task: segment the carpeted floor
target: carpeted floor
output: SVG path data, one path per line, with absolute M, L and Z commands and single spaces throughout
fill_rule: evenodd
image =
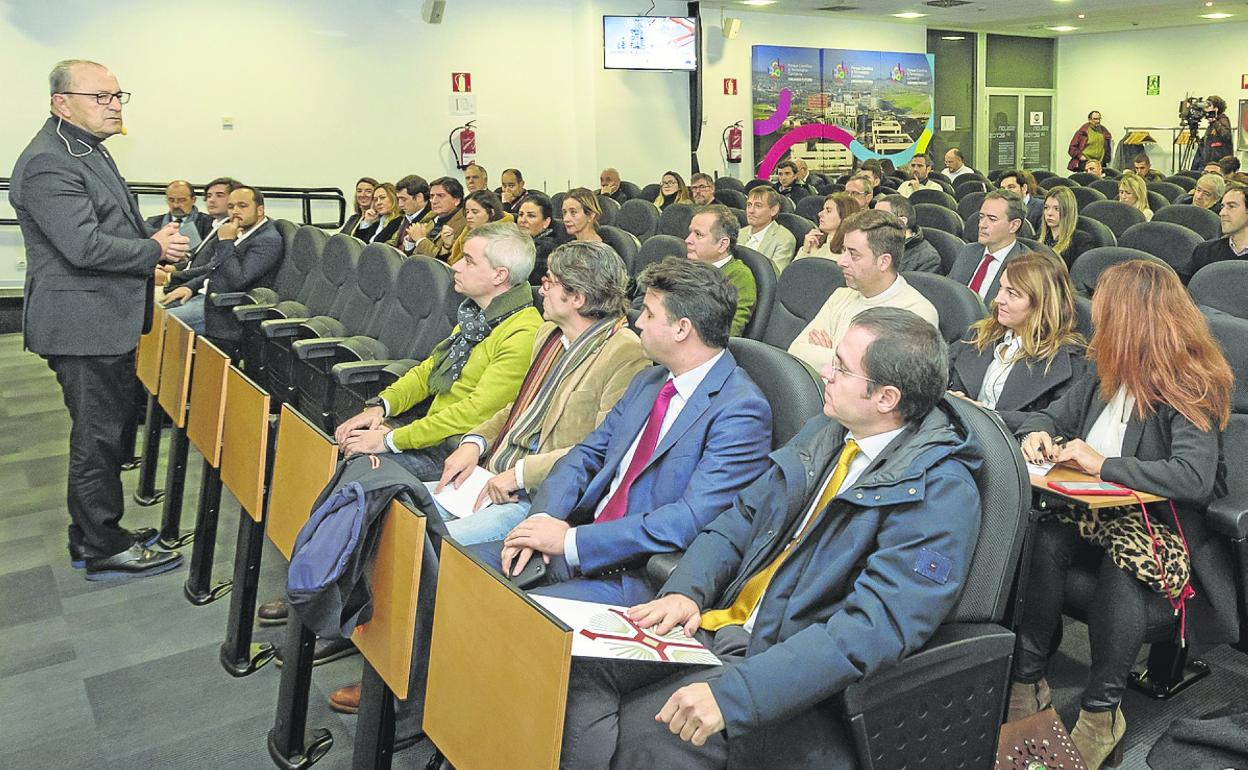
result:
M 20 335 L 0 335 L 0 713 L 0 767 L 21 769 L 272 768 L 264 738 L 272 725 L 280 671 L 273 664 L 246 678 L 234 679 L 222 670 L 216 656 L 224 634 L 228 599 L 195 608 L 182 597 L 186 566 L 164 575 L 131 582 L 89 583 L 69 565 L 65 549 L 64 493 L 68 422 L 54 377 L 38 357 L 21 351 Z M 1204 714 L 1248 693 L 1248 657 L 1223 646 L 1205 657 L 1215 672 L 1171 703 L 1153 702 L 1131 691 L 1126 700 L 1129 748 L 1123 768 L 1147 768 L 1146 753 L 1174 718 Z M 315 668 L 308 727 L 330 727 L 336 742 L 317 768 L 350 767 L 355 719 L 330 712 L 325 701 L 328 691 L 359 678 L 360 658 L 354 657 Z M 1068 725 L 1073 725 L 1088 652 L 1082 625 L 1071 623 L 1050 679 L 1058 708 Z M 214 576 L 229 576 L 232 566 L 238 506 L 225 494 Z M 276 550 L 265 545 L 260 597 L 278 596 L 284 584 L 284 562 Z M 142 509 L 128 497 L 124 524 L 130 527 L 159 525 L 160 505 Z M 191 449 L 183 526 L 191 526 L 201 458 Z M 395 757 L 395 767 L 423 767 L 431 749 L 427 741 Z M 257 640 L 281 643 L 284 629 L 257 628 Z M 135 488 L 137 472 L 125 473 L 127 495 Z

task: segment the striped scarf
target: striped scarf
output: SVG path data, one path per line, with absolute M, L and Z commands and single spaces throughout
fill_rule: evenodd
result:
M 542 345 L 522 384 L 516 399 L 484 466 L 492 472 L 498 473 L 513 467 L 517 461 L 536 451 L 540 444 L 542 426 L 557 393 L 565 379 L 601 348 L 604 343 L 622 327 L 623 319 L 609 316 L 596 322 L 576 339 L 565 351 L 561 342 L 562 333 L 556 329 Z

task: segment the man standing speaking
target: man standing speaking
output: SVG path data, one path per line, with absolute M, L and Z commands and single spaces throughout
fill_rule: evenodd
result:
M 120 471 L 123 460 L 122 430 L 133 418 L 135 384 L 134 351 L 152 304 L 152 276 L 157 262 L 175 262 L 185 257 L 189 241 L 171 224 L 150 235 L 136 202 L 102 142 L 123 130 L 122 107 L 130 98 L 110 71 L 95 62 L 71 60 L 58 63 L 49 74 L 51 116 L 20 156 L 12 173 L 10 200 L 17 215 L 25 245 L 27 263 L 23 327 L 25 347 L 44 358 L 58 379 L 71 420 L 68 478 L 69 548 L 74 566 L 85 564 L 87 580 L 150 575 L 174 569 L 182 560 L 179 554 L 146 549 L 156 536 L 155 530 L 126 531 L 120 524 L 124 508 Z

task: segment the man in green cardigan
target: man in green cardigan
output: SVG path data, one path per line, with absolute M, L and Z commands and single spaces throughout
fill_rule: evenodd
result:
M 438 344 L 428 358 L 401 377 L 360 414 L 340 424 L 334 434 L 345 456 L 364 453 L 394 453 L 397 460 L 420 478 L 438 478 L 446 456 L 457 447 L 459 437 L 514 400 L 530 362 L 536 332 L 543 319 L 533 305 L 529 277 L 536 256 L 532 239 L 512 223 L 496 222 L 478 227 L 464 245 L 464 258 L 452 265 L 455 290 L 466 297 L 458 311 L 458 323 L 449 337 Z M 385 420 L 403 413 L 429 400 L 426 415 L 400 427 L 391 427 Z
M 732 249 L 739 231 L 739 223 L 735 215 L 727 206 L 714 204 L 697 208 L 690 222 L 689 234 L 685 240 L 688 258 L 714 265 L 737 290 L 737 306 L 730 329 L 730 336 L 740 336 L 752 316 L 757 297 L 756 283 L 753 275 L 744 262 L 733 256 Z

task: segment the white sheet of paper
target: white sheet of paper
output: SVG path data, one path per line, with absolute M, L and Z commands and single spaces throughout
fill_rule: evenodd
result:
M 478 497 L 486 482 L 495 475 L 478 465 L 458 489 L 449 483 L 439 494 L 434 492 L 438 482 L 424 482 L 430 493 L 439 504 L 458 518 L 465 518 L 474 514 L 474 506 Z M 487 500 L 481 511 L 493 504 Z
M 573 629 L 572 654 L 575 656 L 685 664 L 720 665 L 719 659 L 700 643 L 685 634 L 680 626 L 662 636 L 638 628 L 624 616 L 625 607 L 537 595 L 530 595 L 533 599 Z
M 1029 475 L 1044 476 L 1054 467 L 1055 463 L 1049 462 L 1033 463 L 1027 462 L 1027 468 Z

